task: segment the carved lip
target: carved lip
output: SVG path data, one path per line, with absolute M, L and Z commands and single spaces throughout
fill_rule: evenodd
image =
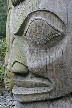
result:
M 22 94 L 23 95 L 27 95 L 30 94 L 28 95 L 35 94 L 46 93 L 50 92 L 53 88 L 47 87 L 40 87 L 28 88 L 15 86 L 14 87 L 12 91 L 14 95 L 17 94 L 18 95 Z
M 16 100 L 20 102 L 29 102 L 27 101 L 31 102 L 29 101 L 43 100 L 41 99 L 45 100 L 47 97 L 47 99 L 50 98 L 49 95 L 49 93 L 53 90 L 54 86 L 54 81 L 52 82 L 47 79 L 43 78 L 39 78 L 38 76 L 38 78 L 33 76 L 33 74 L 29 73 L 31 74 L 26 77 L 22 75 L 23 76 L 21 76 L 17 74 L 16 73 L 14 77 L 15 85 L 12 90 L 13 93 Z M 22 97 L 22 101 L 21 99 Z
M 45 87 L 52 88 L 54 85 L 54 81 L 52 80 L 50 80 L 46 78 L 36 77 L 32 75 L 31 77 L 31 73 L 30 75 L 26 76 L 28 77 L 15 75 L 13 79 L 15 83 L 15 85 L 20 87 L 29 88 L 41 87 Z
M 24 94 L 22 95 L 35 94 L 46 93 L 51 91 L 54 87 L 54 81 L 52 80 L 47 79 L 38 77 L 35 77 L 31 72 L 30 75 L 29 73 L 27 77 L 23 76 L 18 76 L 20 75 L 15 74 L 13 80 L 14 81 L 16 86 L 14 86 L 13 91 L 14 94 L 19 94 L 17 95 Z

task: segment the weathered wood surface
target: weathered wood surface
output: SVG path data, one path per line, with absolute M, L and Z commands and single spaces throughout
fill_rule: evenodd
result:
M 57 98 L 63 96 L 72 92 L 72 41 L 72 1 L 70 0 L 64 0 L 66 1 L 60 0 L 25 0 L 21 3 L 17 0 L 16 1 L 12 0 L 13 4 L 11 13 L 10 18 L 10 33 L 15 36 L 14 40 L 12 41 L 11 48 L 10 56 L 8 65 L 8 69 L 12 72 L 14 72 L 16 76 L 14 80 L 15 82 L 16 87 L 13 88 L 13 92 L 15 97 L 17 101 L 22 102 L 26 102 L 45 100 Z M 57 101 L 57 103 L 53 102 L 51 104 L 53 108 L 57 108 L 61 108 L 59 103 L 59 107 L 58 107 L 58 102 L 61 103 L 63 101 Z M 63 107 L 70 108 L 72 104 L 71 104 L 67 106 L 67 102 Z M 46 105 L 50 104 L 45 102 L 45 108 L 50 108 Z M 39 107 L 42 107 L 43 104 L 42 101 L 40 105 L 38 102 Z M 29 107 L 35 107 L 35 106 L 37 102 L 35 104 L 35 105 Z M 26 105 L 28 106 L 32 103 L 30 103 Z M 17 3 L 14 5 L 15 1 Z M 18 104 L 17 108 L 18 108 L 19 104 Z
M 26 103 L 18 103 L 17 101 L 16 108 L 72 108 L 72 99 L 69 95 L 69 97 L 66 97 L 55 100 L 48 101 L 42 102 Z

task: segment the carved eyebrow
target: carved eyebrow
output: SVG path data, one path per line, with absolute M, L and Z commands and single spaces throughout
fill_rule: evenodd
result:
M 15 6 L 19 5 L 21 1 L 22 2 L 25 0 L 10 0 L 12 1 L 12 5 Z

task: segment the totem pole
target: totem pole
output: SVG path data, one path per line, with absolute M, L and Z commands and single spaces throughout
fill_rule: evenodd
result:
M 70 103 L 65 104 L 65 105 L 61 102 L 65 102 L 67 99 L 64 101 L 60 99 L 59 104 L 57 100 L 54 106 L 53 99 L 54 101 L 61 97 L 64 97 L 72 92 L 72 71 L 71 73 L 72 67 L 72 49 L 72 29 L 72 1 L 70 0 L 42 0 L 12 0 L 12 9 L 10 17 L 10 32 L 12 36 L 14 36 L 13 40 L 11 37 L 10 45 L 11 49 L 10 50 L 10 55 L 7 68 L 9 71 L 14 73 L 14 78 L 13 78 L 15 85 L 12 91 L 13 91 L 14 97 L 17 101 L 17 103 L 16 108 L 63 108 L 63 107 L 67 108 L 71 108 L 72 104 Z

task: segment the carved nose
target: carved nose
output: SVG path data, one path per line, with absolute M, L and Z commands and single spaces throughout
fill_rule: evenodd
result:
M 26 60 L 26 49 L 27 49 L 24 43 L 24 40 L 23 37 L 16 36 L 13 42 L 12 48 L 10 53 L 10 56 L 8 61 L 8 65 L 7 68 L 10 71 L 15 73 L 25 73 L 26 74 L 28 73 L 27 60 Z M 26 48 L 26 49 L 25 48 Z
M 28 67 L 23 64 L 16 61 L 12 64 L 14 65 L 8 64 L 7 69 L 12 72 L 15 73 L 23 73 L 27 74 L 28 72 Z

